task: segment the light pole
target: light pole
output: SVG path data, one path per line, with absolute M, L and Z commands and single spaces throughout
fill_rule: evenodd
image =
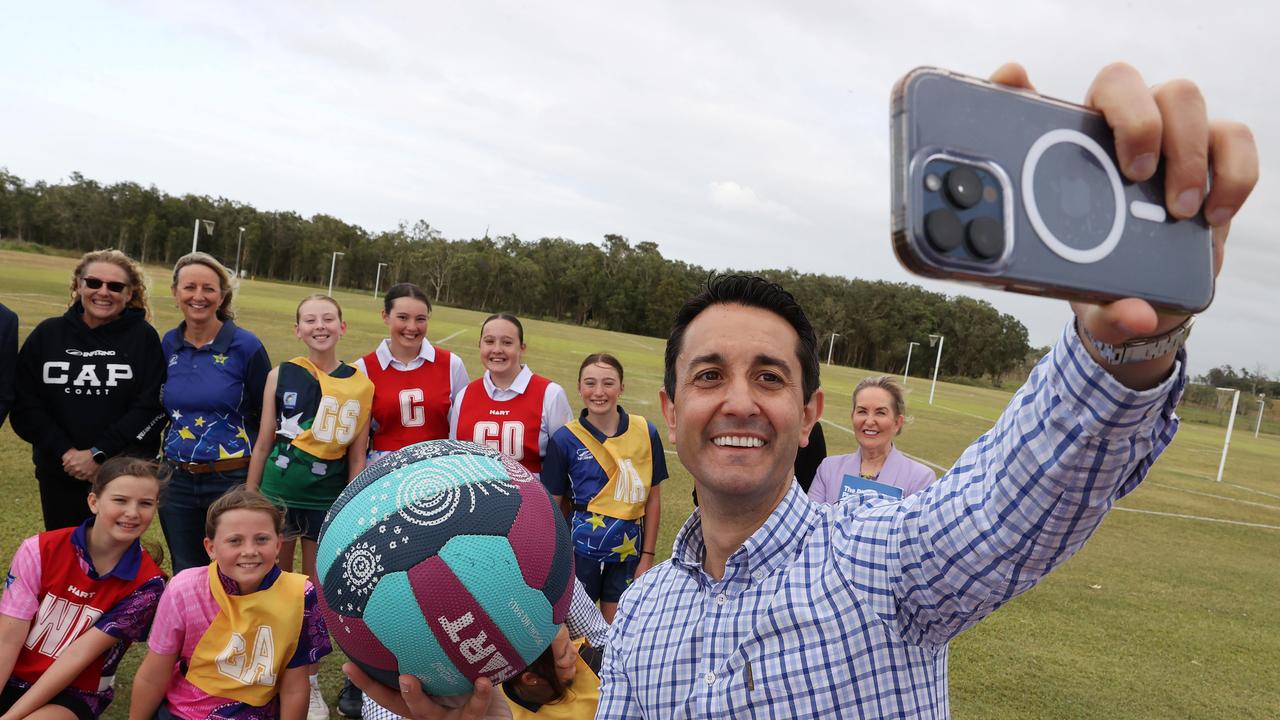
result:
M 241 246 L 245 229 L 242 225 L 239 229 L 235 266 L 235 276 L 239 279 L 240 271 L 240 260 Z
M 942 335 L 929 334 L 931 347 L 936 343 L 938 347 L 930 393 L 929 404 L 933 405 L 936 385 L 940 364 L 940 359 L 945 337 Z
M 913 347 L 919 345 L 919 343 L 913 341 L 909 342 L 907 359 L 906 360 L 906 365 L 904 369 L 903 384 L 906 385 L 909 372 L 909 368 Z
M 1254 433 L 1255 440 L 1258 436 L 1265 406 L 1265 395 L 1259 394 L 1258 400 L 1260 404 L 1259 409 L 1258 418 L 1255 427 L 1255 435 Z
M 192 253 L 196 252 L 197 248 L 200 224 L 204 222 L 205 228 L 207 233 L 212 234 L 215 224 L 213 221 L 201 220 L 197 218 L 194 223 L 193 234 Z
M 331 270 L 329 280 L 329 286 L 328 293 L 331 297 L 333 292 L 332 290 L 337 257 L 346 255 L 342 252 L 334 251 L 331 260 Z
M 378 294 L 381 268 L 387 266 L 388 264 L 383 262 L 379 262 L 377 266 L 377 271 L 375 281 L 375 287 L 373 293 L 373 297 L 377 298 Z
M 1227 430 L 1224 445 L 1217 476 L 1217 481 L 1221 483 L 1223 475 L 1233 428 L 1235 416 L 1239 402 L 1240 390 L 1233 388 L 1224 388 L 1218 387 L 1218 391 L 1233 392 L 1233 398 Z
M 830 366 L 831 364 L 835 338 L 841 336 L 839 333 L 832 332 L 831 336 L 827 361 L 826 365 Z

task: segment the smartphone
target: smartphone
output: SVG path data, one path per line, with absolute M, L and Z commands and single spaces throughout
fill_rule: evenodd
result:
M 935 68 L 912 70 L 895 85 L 892 98 L 892 228 L 895 253 L 905 268 L 923 276 L 972 282 L 1009 291 L 1096 302 L 1137 296 L 1164 310 L 1195 313 L 1204 310 L 1212 301 L 1214 286 L 1212 232 L 1202 216 L 1176 221 L 1164 206 L 1163 172 L 1140 184 L 1126 180 L 1117 167 L 1112 133 L 1100 113 L 1084 107 Z

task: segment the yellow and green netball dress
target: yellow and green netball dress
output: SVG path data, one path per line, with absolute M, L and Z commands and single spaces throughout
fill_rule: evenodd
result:
M 374 390 L 373 382 L 352 366 L 342 363 L 331 373 L 325 373 L 304 357 L 298 357 L 280 365 L 275 396 L 278 415 L 276 439 L 263 472 L 261 492 L 277 504 L 290 508 L 328 509 L 348 482 L 347 449 L 369 417 Z

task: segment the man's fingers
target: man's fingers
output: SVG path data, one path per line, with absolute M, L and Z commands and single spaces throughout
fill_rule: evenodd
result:
M 1102 112 L 1115 137 L 1115 147 L 1121 170 L 1132 181 L 1145 181 L 1153 175 L 1158 167 L 1163 135 L 1167 131 L 1161 117 L 1161 111 L 1142 77 L 1135 68 L 1123 63 L 1116 63 L 1106 67 L 1097 75 L 1086 96 L 1086 105 Z
M 1188 80 L 1175 80 L 1160 85 L 1154 92 L 1155 101 L 1160 109 L 1164 126 L 1163 141 L 1165 176 L 1165 202 L 1171 213 L 1176 217 L 1185 219 L 1194 216 L 1199 210 L 1203 201 L 1208 176 L 1209 124 L 1205 103 L 1198 87 Z
M 1252 133 L 1248 127 L 1242 123 L 1226 121 L 1215 121 L 1209 125 L 1209 152 L 1213 167 L 1212 176 L 1212 189 L 1205 203 L 1205 218 L 1214 227 L 1222 226 L 1229 222 L 1251 193 L 1259 178 L 1259 167 L 1256 144 Z
M 1006 63 L 996 70 L 989 78 L 992 83 L 1023 89 L 1034 90 L 1024 67 L 1016 63 Z

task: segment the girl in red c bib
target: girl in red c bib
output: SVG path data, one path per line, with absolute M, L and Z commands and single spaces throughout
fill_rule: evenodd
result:
M 522 325 L 514 315 L 501 313 L 492 315 L 482 324 L 479 351 L 486 372 L 481 378 L 469 384 L 455 399 L 450 416 L 450 438 L 482 444 L 513 457 L 537 477 L 540 472 L 549 437 L 573 418 L 564 388 L 546 378 L 535 374 L 520 361 L 525 350 Z
M 373 460 L 389 452 L 423 441 L 448 438 L 449 434 L 449 412 L 454 399 L 470 381 L 463 363 L 458 355 L 432 345 L 427 338 L 428 321 L 432 310 L 430 300 L 419 287 L 411 283 L 400 283 L 391 287 L 385 296 L 382 317 L 390 334 L 376 349 L 354 363 L 374 384 L 369 458 Z
M 117 666 L 129 644 L 146 636 L 165 585 L 165 574 L 138 541 L 153 519 L 161 489 L 155 464 L 141 459 L 118 457 L 107 460 L 99 469 L 87 499 L 93 516 L 80 526 L 45 532 L 24 540 L 13 558 L 0 608 L 0 676 L 7 678 L 0 701 L 3 719 L 30 717 L 96 719 L 113 699 L 113 681 Z

